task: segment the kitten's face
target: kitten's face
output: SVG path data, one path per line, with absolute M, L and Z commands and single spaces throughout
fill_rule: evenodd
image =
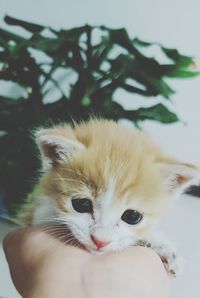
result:
M 69 226 L 76 239 L 77 239 L 90 251 L 103 252 L 107 252 L 124 248 L 136 242 L 138 238 L 137 231 L 145 226 L 145 221 L 146 219 L 142 212 L 134 210 L 132 204 L 122 203 L 117 203 L 113 202 L 114 194 L 113 184 L 110 184 L 107 192 L 100 197 L 94 200 L 86 198 L 74 198 L 68 201 L 67 204 L 71 211 L 66 216 L 69 220 Z
M 73 128 L 67 127 L 44 130 L 39 133 L 38 143 L 47 169 L 41 183 L 44 195 L 52 201 L 50 209 L 55 218 L 62 223 L 67 224 L 74 236 L 90 251 L 101 253 L 121 249 L 133 244 L 138 240 L 147 237 L 153 225 L 168 208 L 171 203 L 171 197 L 178 193 L 195 176 L 197 171 L 195 167 L 177 162 L 162 155 L 159 149 L 154 146 L 146 136 L 137 130 L 123 127 L 117 123 L 105 121 L 92 121 Z M 49 211 L 45 211 L 47 216 Z
M 80 185 L 76 186 L 80 188 L 80 194 L 71 193 L 69 197 L 63 198 L 58 214 L 58 218 L 62 221 L 67 224 L 73 234 L 89 251 L 106 252 L 121 249 L 133 244 L 145 234 L 145 228 L 146 230 L 146 234 L 152 222 L 152 214 L 144 214 L 142 207 L 139 202 L 139 198 L 135 198 L 135 204 L 125 199 L 120 201 L 117 197 L 114 180 L 110 179 L 107 189 L 94 198 L 91 192 L 85 193 L 83 188 L 82 193 Z
M 149 202 L 144 200 L 144 194 L 137 194 L 137 188 L 135 188 L 135 195 L 133 190 L 126 190 L 120 197 L 118 192 L 120 189 L 116 188 L 116 183 L 115 179 L 110 177 L 106 187 L 101 185 L 94 186 L 94 181 L 89 182 L 88 178 L 86 182 L 79 180 L 79 175 L 66 175 L 67 169 L 65 174 L 60 174 L 55 179 L 55 172 L 52 179 L 52 188 L 56 189 L 56 193 L 53 197 L 53 201 L 56 202 L 56 219 L 62 223 L 67 225 L 76 239 L 80 242 L 90 251 L 98 253 L 103 253 L 122 249 L 135 244 L 137 240 L 142 239 L 147 236 L 155 222 L 160 216 L 163 211 L 163 206 L 158 203 L 151 202 L 153 194 L 149 194 Z M 163 197 L 163 203 L 167 209 L 169 201 Z M 158 201 L 158 196 L 156 199 L 156 192 L 153 199 Z M 56 185 L 54 184 L 56 180 Z

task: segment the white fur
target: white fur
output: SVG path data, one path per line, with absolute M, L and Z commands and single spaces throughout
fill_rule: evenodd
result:
M 174 277 L 181 273 L 183 271 L 184 263 L 182 256 L 180 256 L 170 243 L 168 242 L 161 234 L 153 232 L 155 233 L 149 238 L 143 239 L 143 244 L 141 243 L 142 246 L 146 246 L 152 248 L 159 255 L 165 266 L 169 274 Z
M 111 178 L 108 184 L 107 190 L 97 199 L 93 201 L 94 219 L 91 214 L 85 213 L 80 213 L 75 211 L 72 206 L 69 200 L 67 200 L 66 205 L 67 209 L 71 208 L 71 212 L 64 214 L 60 214 L 60 219 L 67 224 L 74 235 L 76 239 L 77 239 L 86 246 L 88 250 L 95 252 L 96 248 L 94 244 L 91 239 L 91 234 L 100 240 L 109 242 L 109 244 L 103 248 L 102 248 L 100 252 L 107 252 L 115 250 L 119 250 L 127 247 L 136 243 L 137 239 L 133 233 L 130 229 L 129 225 L 121 220 L 121 216 L 128 207 L 124 200 L 120 203 L 116 204 L 115 191 L 115 183 L 113 178 Z
M 33 225 L 37 225 L 47 223 L 51 220 L 53 221 L 58 215 L 58 212 L 56 208 L 55 201 L 54 199 L 44 195 L 39 198 L 38 199 L 38 204 L 33 214 L 33 218 L 32 223 Z

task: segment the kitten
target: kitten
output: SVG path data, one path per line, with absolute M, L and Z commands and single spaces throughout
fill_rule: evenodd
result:
M 93 119 L 85 123 L 59 126 L 48 129 L 41 129 L 36 134 L 36 140 L 41 153 L 43 165 L 43 174 L 38 185 L 31 195 L 31 203 L 28 203 L 23 213 L 23 222 L 27 225 L 34 225 L 54 222 L 66 225 L 74 236 L 88 251 L 98 253 L 105 253 L 116 250 L 120 250 L 132 245 L 141 245 L 153 248 L 160 256 L 170 273 L 175 275 L 180 269 L 180 259 L 175 250 L 157 236 L 154 230 L 155 225 L 171 206 L 174 198 L 180 195 L 182 191 L 192 183 L 199 173 L 198 169 L 192 165 L 179 162 L 161 152 L 144 133 L 132 127 L 126 127 L 113 121 Z

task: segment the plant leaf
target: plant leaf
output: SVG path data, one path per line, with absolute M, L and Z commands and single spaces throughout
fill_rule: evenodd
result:
M 194 61 L 193 57 L 187 56 L 180 54 L 178 50 L 174 49 L 170 49 L 165 47 L 161 47 L 161 48 L 168 58 L 172 59 L 177 64 L 183 68 L 188 67 L 194 65 Z
M 141 108 L 134 112 L 135 113 L 136 113 L 139 120 L 143 120 L 147 119 L 162 122 L 160 123 L 165 123 L 165 124 L 177 122 L 179 120 L 176 114 L 172 112 L 163 105 L 163 104 L 160 103 L 158 104 L 148 108 Z M 130 114 L 131 116 L 131 112 L 128 112 L 128 116 Z
M 30 32 L 34 33 L 38 32 L 37 33 L 42 31 L 45 27 L 40 25 L 24 21 L 11 17 L 7 15 L 4 17 L 4 21 L 9 25 L 14 25 L 19 26 Z

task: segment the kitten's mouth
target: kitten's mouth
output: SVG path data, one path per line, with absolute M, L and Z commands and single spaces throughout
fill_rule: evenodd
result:
M 108 251 L 104 249 L 100 249 L 94 248 L 88 247 L 90 248 L 87 248 L 88 251 L 93 254 L 97 255 L 101 255 L 106 253 Z
M 98 247 L 94 245 L 88 244 L 90 245 L 85 245 L 85 247 L 90 253 L 98 255 L 107 253 L 109 250 L 110 252 L 109 247 L 109 242 L 106 246 L 102 247 Z

